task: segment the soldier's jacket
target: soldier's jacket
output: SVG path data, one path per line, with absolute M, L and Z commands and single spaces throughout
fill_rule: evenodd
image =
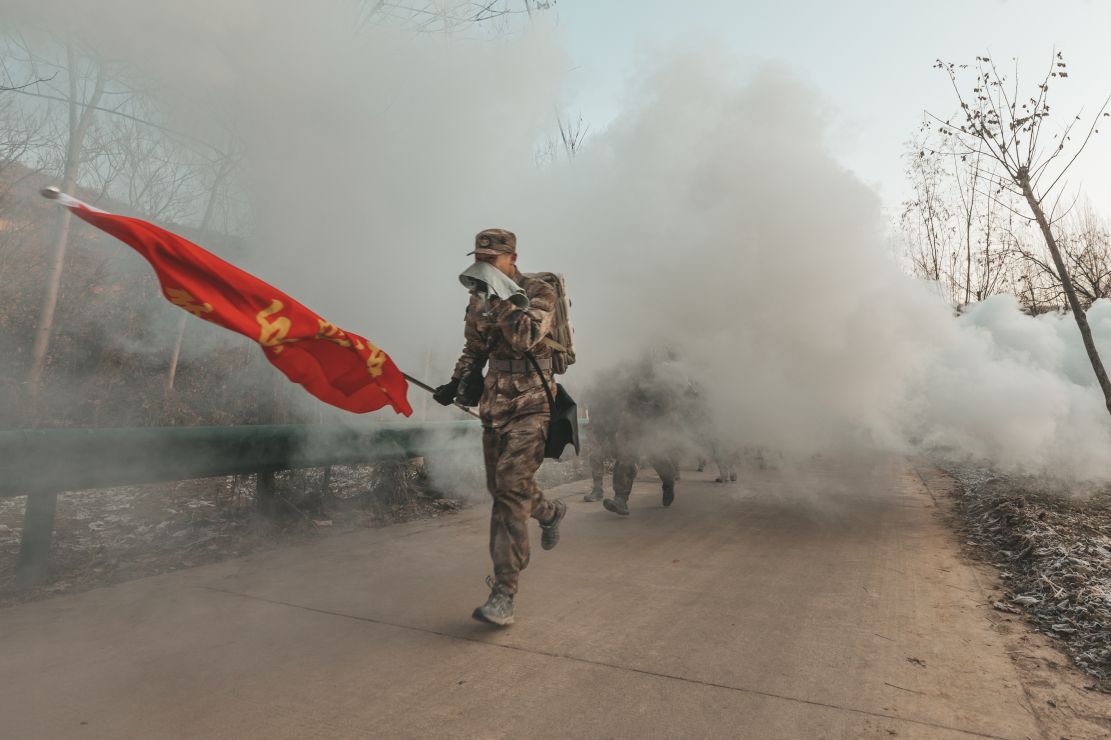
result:
M 488 303 L 472 295 L 465 318 L 465 346 L 453 374 L 453 378 L 463 378 L 489 361 L 498 360 L 527 361 L 525 352 L 530 352 L 538 359 L 551 357 L 552 350 L 540 341 L 550 332 L 556 300 L 555 291 L 543 280 L 526 278 L 519 271 L 513 278 L 530 299 L 529 309 L 519 310 L 508 301 L 494 300 Z M 526 372 L 507 372 L 499 370 L 491 361 L 479 407 L 483 425 L 490 428 L 500 428 L 523 416 L 550 411 L 548 401 L 541 378 L 531 368 Z M 551 371 L 545 369 L 543 380 L 553 392 L 555 387 Z
M 689 427 L 685 419 L 686 404 L 684 394 L 687 383 L 668 365 L 647 365 L 642 363 L 613 368 L 589 393 L 591 434 L 603 438 L 607 433 L 613 437 L 618 448 L 624 448 L 630 455 L 663 456 L 671 454 L 687 435 Z

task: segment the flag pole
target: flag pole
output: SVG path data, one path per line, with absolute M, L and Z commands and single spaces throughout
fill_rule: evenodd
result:
M 419 380 L 403 372 L 402 375 L 406 380 L 420 388 L 430 393 L 435 393 L 435 389 Z M 478 414 L 475 413 L 468 408 L 457 403 L 453 403 L 458 409 L 476 418 L 480 418 Z

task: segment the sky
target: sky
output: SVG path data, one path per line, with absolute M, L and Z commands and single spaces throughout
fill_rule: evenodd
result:
M 899 0 L 778 0 L 774 2 L 707 0 L 687 4 L 660 0 L 561 0 L 557 23 L 573 65 L 566 109 L 571 116 L 581 115 L 596 133 L 616 116 L 636 70 L 669 48 L 713 45 L 728 51 L 748 69 L 770 64 L 781 65 L 818 90 L 830 108 L 831 144 L 839 160 L 880 193 L 889 212 L 895 212 L 907 193 L 902 155 L 925 110 L 947 116 L 955 110 L 953 92 L 944 73 L 931 67 L 936 59 L 963 63 L 988 53 L 999 63 L 1018 58 L 1024 79 L 1043 73 L 1054 49 L 1064 52 L 1071 76 L 1061 84 L 1054 101 L 1063 120 L 1075 112 L 1093 112 L 1111 92 L 1111 3 L 1088 0 L 1067 0 L 1051 3 L 1026 0 L 938 0 L 912 3 Z M 1089 149 L 1074 181 L 1101 211 L 1111 213 L 1111 130 Z

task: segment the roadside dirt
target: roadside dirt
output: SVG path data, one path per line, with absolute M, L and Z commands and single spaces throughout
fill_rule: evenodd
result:
M 924 464 L 915 466 L 931 494 L 946 510 L 956 534 L 963 539 L 963 549 L 975 570 L 982 595 L 983 616 L 1000 637 L 1021 678 L 1030 705 L 1044 727 L 1055 729 L 1044 736 L 1078 739 L 1111 737 L 1111 698 L 1108 693 L 1107 662 L 1091 662 L 1092 645 L 1107 641 L 1109 625 L 1097 617 L 1086 622 L 1083 632 L 1057 632 L 1051 628 L 1064 617 L 1053 617 L 1018 597 L 1031 591 L 1031 574 L 1058 561 L 1060 548 L 1091 544 L 1106 533 L 1107 506 L 1099 501 L 1087 503 L 1040 497 L 1041 505 L 1015 504 L 1029 495 L 998 484 L 989 487 L 961 482 L 977 480 L 968 470 L 959 471 L 960 478 Z M 1021 557 L 1045 558 L 1044 564 L 1030 563 L 1021 572 L 1014 566 L 1021 549 L 1013 549 L 1015 539 L 1027 542 L 1028 529 L 1036 526 L 1008 513 L 1016 510 L 1030 513 L 1039 523 L 1051 522 L 1055 543 L 1045 539 Z M 1067 581 L 1072 584 L 1070 599 L 1083 600 L 1081 581 Z M 1067 521 L 1086 525 L 1069 528 L 1063 525 Z

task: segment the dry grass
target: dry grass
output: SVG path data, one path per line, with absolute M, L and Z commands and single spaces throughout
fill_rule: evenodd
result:
M 1037 629 L 1061 640 L 1077 665 L 1096 679 L 1096 688 L 1111 692 L 1111 497 L 1105 493 L 1078 499 L 1046 492 L 1047 486 L 1036 482 L 986 476 L 980 471 L 957 470 L 952 472 L 964 486 L 958 494 L 958 507 L 968 544 L 978 556 L 996 566 L 1007 589 L 1004 598 L 994 603 L 996 609 L 1025 616 Z

